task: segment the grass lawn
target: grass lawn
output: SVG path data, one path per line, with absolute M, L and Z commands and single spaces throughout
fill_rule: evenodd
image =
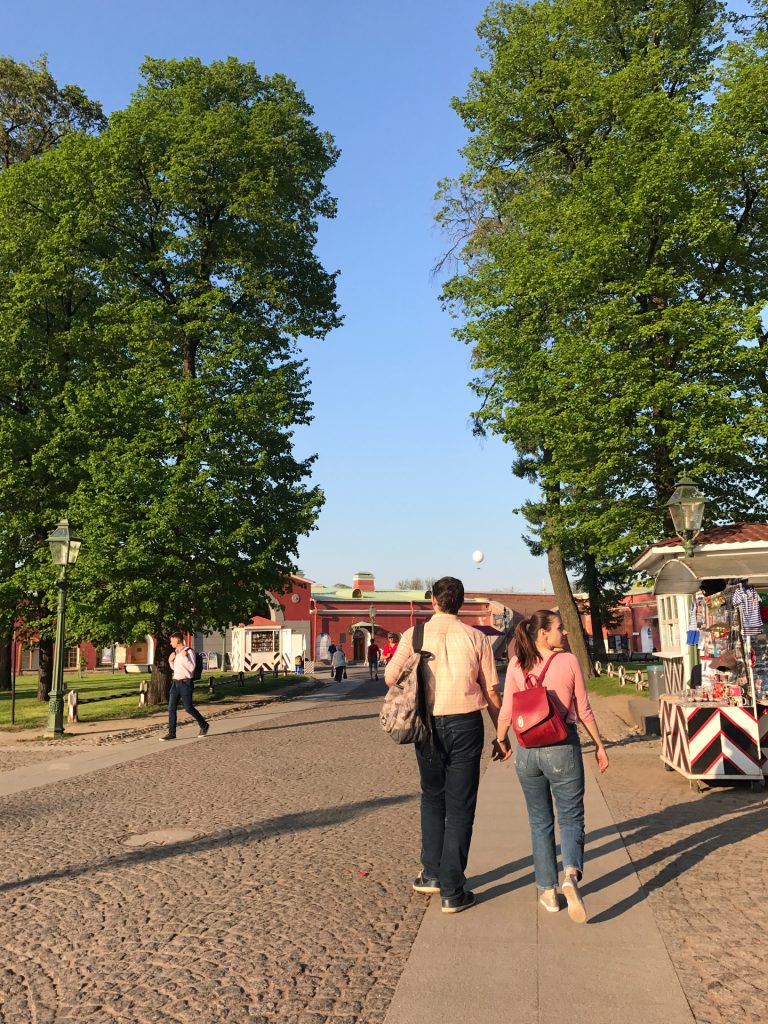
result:
M 634 679 L 635 672 L 640 671 L 647 690 L 647 672 L 648 662 L 622 663 L 626 672 L 626 683 L 623 687 L 616 676 L 610 678 L 604 673 L 599 677 L 593 677 L 588 680 L 587 685 L 588 692 L 603 696 L 624 695 L 642 695 L 636 689 Z
M 147 674 L 100 674 L 93 673 L 81 679 L 67 673 L 65 680 L 68 689 L 77 690 L 79 697 L 78 713 L 80 722 L 89 722 L 133 718 L 143 718 L 166 707 L 162 705 L 146 708 L 138 706 L 139 696 L 122 696 L 111 700 L 82 704 L 84 699 L 122 694 L 138 693 L 140 680 L 150 678 Z M 15 726 L 11 727 L 11 692 L 0 692 L 0 731 L 16 728 L 39 728 L 47 723 L 48 703 L 37 701 L 37 675 L 17 676 L 16 688 Z M 237 695 L 266 693 L 298 681 L 303 681 L 305 677 L 292 674 L 285 676 L 266 675 L 262 685 L 258 676 L 247 676 L 242 687 L 237 685 L 235 674 L 216 673 L 216 693 L 209 694 L 207 673 L 195 686 L 194 699 L 197 705 L 213 705 L 227 702 L 227 698 Z M 65 724 L 67 707 L 65 698 Z

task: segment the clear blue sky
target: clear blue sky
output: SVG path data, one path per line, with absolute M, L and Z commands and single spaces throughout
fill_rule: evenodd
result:
M 534 492 L 511 475 L 512 452 L 496 439 L 474 440 L 467 422 L 476 402 L 469 388 L 469 352 L 451 337 L 452 321 L 441 311 L 431 270 L 445 243 L 434 223 L 436 182 L 459 172 L 464 130 L 450 107 L 451 96 L 463 93 L 477 59 L 475 28 L 487 6 L 483 0 L 393 0 L 386 4 L 360 0 L 131 0 L 5 0 L 0 52 L 25 62 L 47 52 L 50 69 L 60 83 L 78 83 L 109 112 L 126 105 L 137 84 L 142 57 L 221 59 L 231 55 L 254 62 L 261 73 L 283 72 L 295 80 L 314 107 L 317 125 L 333 134 L 343 154 L 328 183 L 340 202 L 338 218 L 322 227 L 319 253 L 327 268 L 340 270 L 339 295 L 345 324 L 326 339 L 306 345 L 315 411 L 313 426 L 296 437 L 300 454 L 319 453 L 314 476 L 327 496 L 316 532 L 301 543 L 299 563 L 305 573 L 322 584 L 349 580 L 358 569 L 374 572 L 379 586 L 393 586 L 401 577 L 454 574 L 473 587 L 510 587 L 538 591 L 547 577 L 545 561 L 532 558 L 521 540 L 523 522 L 510 511 Z M 474 569 L 471 554 L 480 547 L 487 557 L 479 570 Z

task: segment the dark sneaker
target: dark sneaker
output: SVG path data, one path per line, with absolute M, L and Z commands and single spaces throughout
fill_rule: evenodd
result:
M 168 741 L 175 740 L 176 736 L 169 733 L 167 733 L 159 738 L 161 742 L 162 741 Z
M 206 722 L 200 729 L 198 734 L 198 738 L 202 738 L 206 736 L 208 732 L 210 727 L 209 723 Z
M 470 908 L 476 904 L 474 892 L 465 890 L 462 894 L 458 896 L 441 899 L 441 909 L 443 913 L 458 913 Z
M 438 893 L 440 889 L 438 880 L 427 876 L 426 877 L 423 871 L 414 879 L 412 887 L 416 892 L 431 894 L 432 893 Z

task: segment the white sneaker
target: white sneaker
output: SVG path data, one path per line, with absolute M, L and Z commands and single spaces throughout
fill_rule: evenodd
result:
M 586 923 L 588 917 L 586 909 L 578 889 L 578 885 L 574 876 L 567 876 L 563 882 L 561 888 L 567 902 L 568 908 L 568 914 L 572 921 L 581 924 Z
M 557 889 L 554 887 L 549 889 L 544 889 L 540 891 L 539 902 L 548 912 L 559 912 L 561 909 L 557 894 Z

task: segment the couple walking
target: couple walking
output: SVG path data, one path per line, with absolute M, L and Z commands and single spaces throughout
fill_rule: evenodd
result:
M 553 800 L 557 810 L 563 865 L 562 891 L 572 920 L 584 923 L 588 917 L 578 887 L 583 871 L 584 841 L 584 771 L 576 724 L 581 721 L 596 744 L 596 758 L 600 771 L 606 771 L 609 761 L 588 700 L 584 679 L 576 657 L 564 651 L 566 633 L 558 614 L 544 609 L 519 623 L 515 633 L 517 653 L 508 667 L 503 704 L 500 699 L 497 673 L 489 638 L 460 621 L 458 614 L 464 600 L 464 587 L 459 579 L 444 577 L 432 585 L 433 616 L 424 626 L 423 650 L 431 655 L 422 662 L 426 701 L 431 727 L 432 741 L 415 747 L 421 782 L 422 870 L 412 885 L 417 892 L 440 893 L 443 913 L 458 913 L 475 905 L 475 895 L 465 888 L 465 873 L 474 822 L 484 735 L 482 712 L 485 708 L 496 730 L 492 759 L 506 761 L 513 755 L 508 738 L 514 691 L 525 689 L 529 673 L 540 678 L 546 665 L 544 683 L 566 726 L 566 739 L 549 747 L 516 748 L 515 766 L 527 807 L 532 843 L 535 878 L 542 906 L 551 913 L 559 910 Z M 407 630 L 386 669 L 385 682 L 395 685 L 412 651 L 412 630 Z

